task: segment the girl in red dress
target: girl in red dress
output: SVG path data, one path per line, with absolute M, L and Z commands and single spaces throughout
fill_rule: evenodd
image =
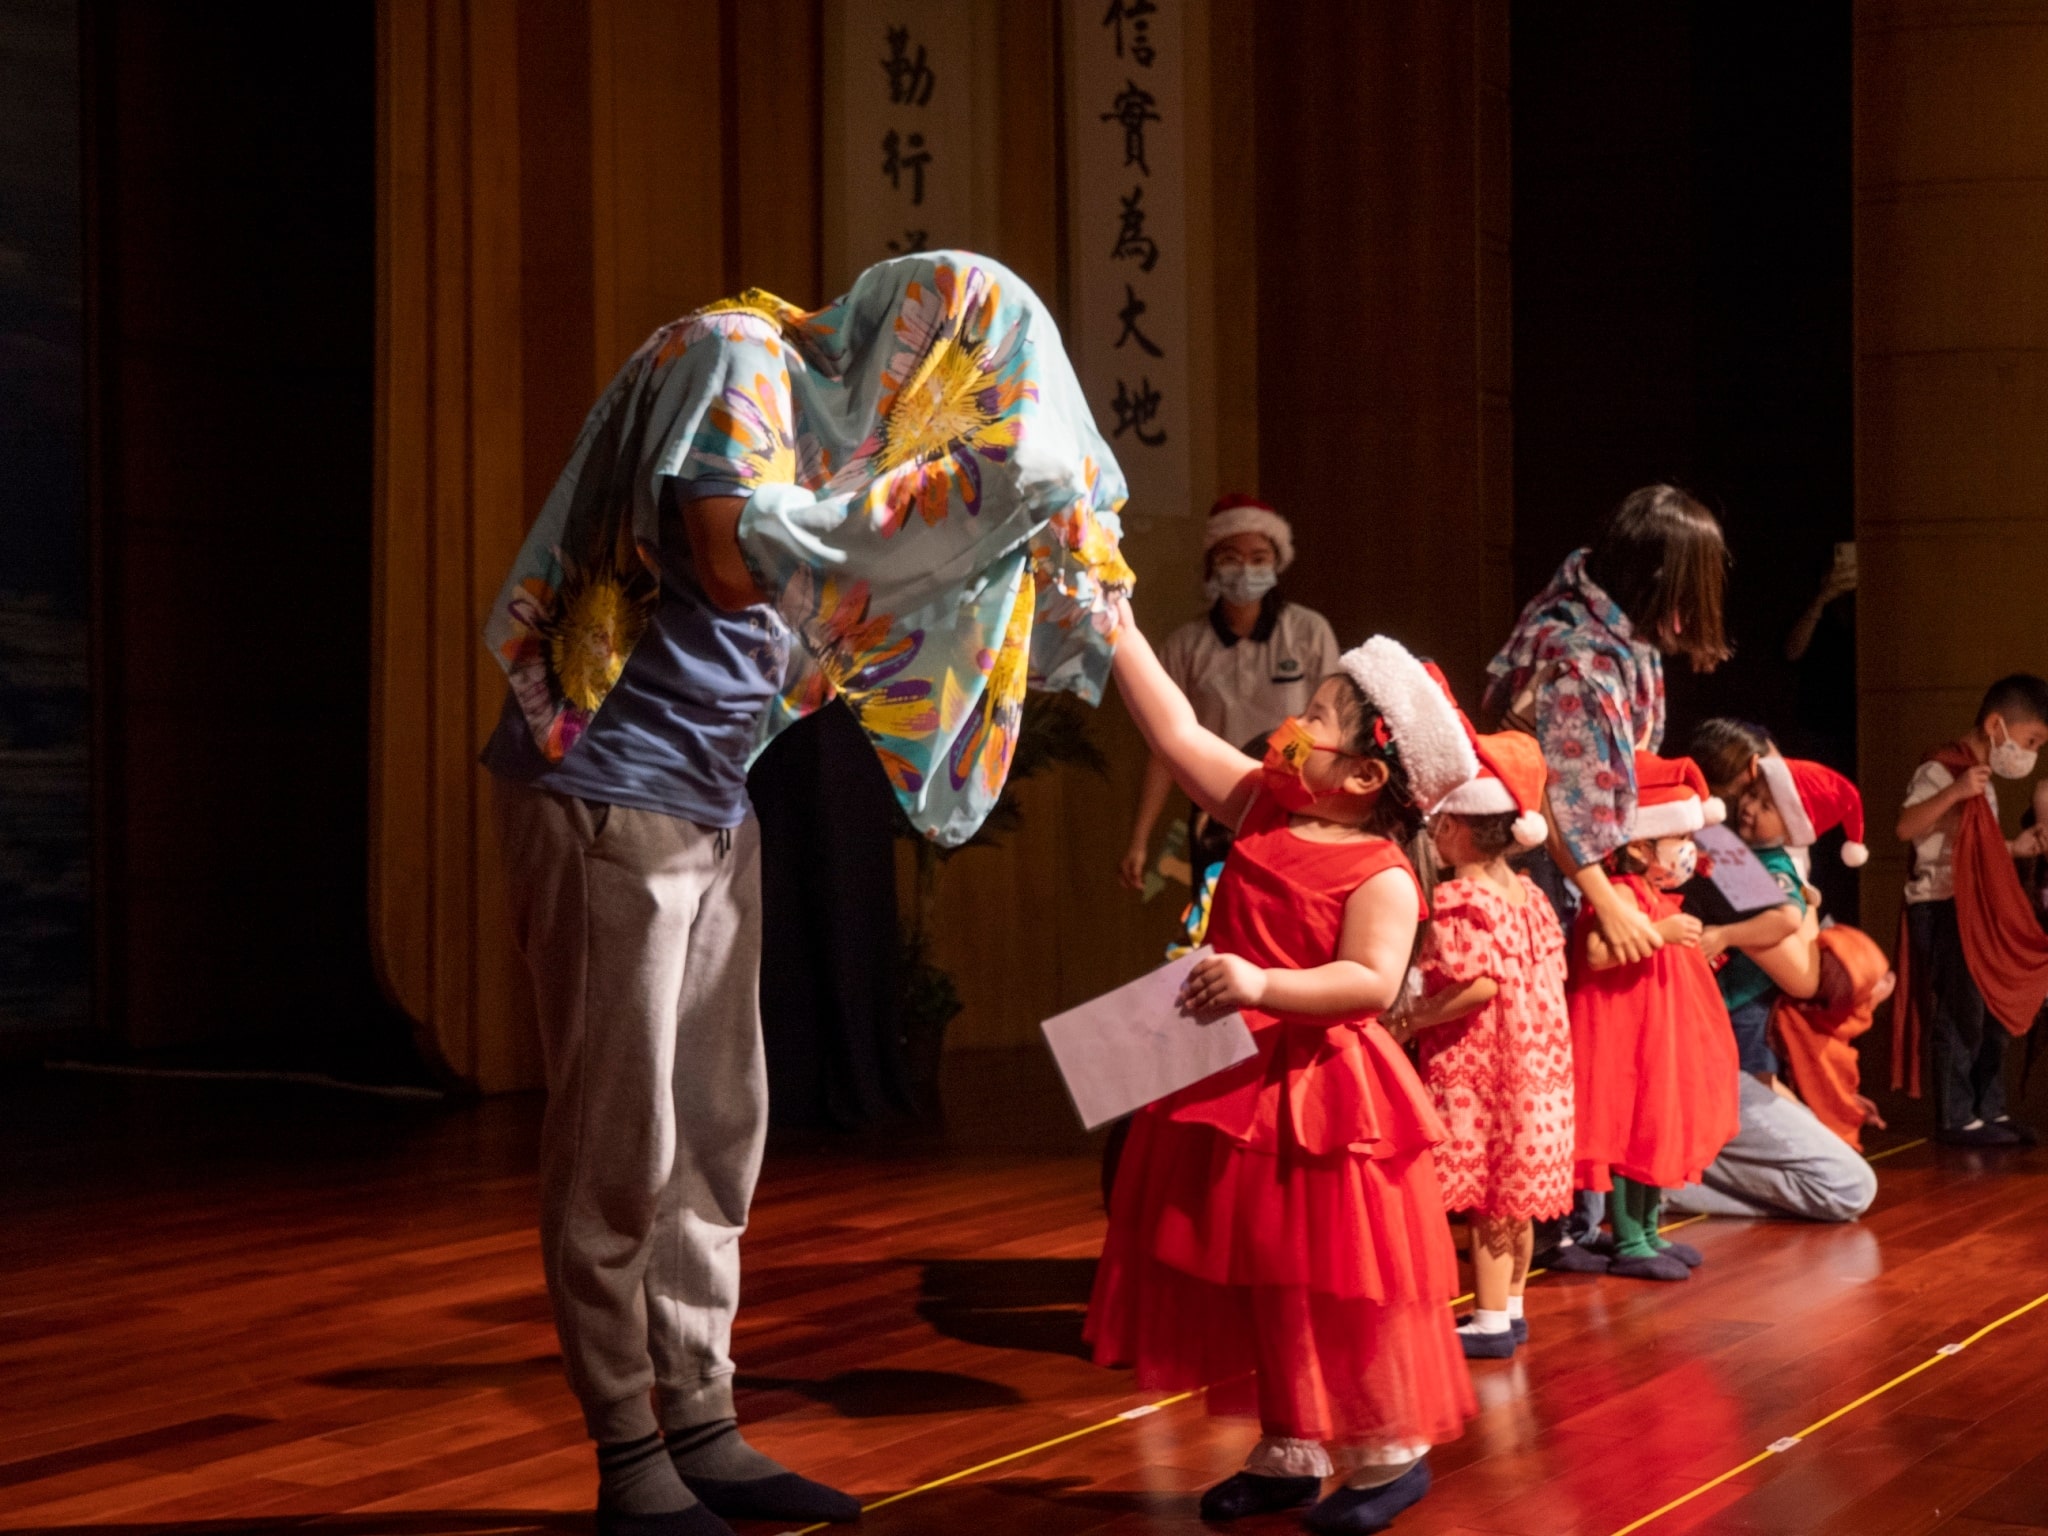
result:
M 1609 1273 L 1639 1278 L 1682 1281 L 1701 1260 L 1697 1250 L 1658 1236 L 1662 1190 L 1696 1182 L 1738 1128 L 1739 1067 L 1731 1022 L 1710 968 L 1699 948 L 1702 923 L 1681 911 L 1675 891 L 1692 877 L 1697 861 L 1691 834 L 1726 814 L 1694 761 L 1636 754 L 1639 793 L 1626 844 L 1604 861 L 1613 884 L 1653 925 L 1662 945 L 1644 959 L 1624 963 L 1609 948 L 1602 929 L 1583 912 L 1576 926 L 1569 992 L 1575 1086 L 1577 1186 L 1614 1193 L 1608 1205 L 1616 1245 Z
M 1572 1206 L 1574 1144 L 1571 1033 L 1565 994 L 1565 937 L 1551 906 L 1531 880 L 1509 868 L 1508 853 L 1541 845 L 1549 831 L 1542 815 L 1547 775 L 1540 745 L 1525 733 L 1509 732 L 1475 739 L 1482 774 L 1447 797 L 1433 819 L 1437 854 L 1455 875 L 1437 886 L 1422 968 L 1424 997 L 1398 1020 L 1396 1039 L 1416 1039 L 1419 1067 L 1449 1134 L 1434 1154 L 1447 1208 L 1469 1213 L 1476 1308 L 1457 1328 L 1467 1358 L 1508 1358 L 1527 1337 L 1522 1301 L 1533 1249 L 1533 1220 L 1561 1216 Z
M 1197 804 L 1238 833 L 1214 893 L 1208 940 L 1218 952 L 1191 972 L 1181 1003 L 1191 1014 L 1240 1009 L 1259 1047 L 1257 1056 L 1153 1104 L 1136 1115 L 1118 1175 L 1086 1330 L 1099 1364 L 1133 1364 L 1142 1385 L 1168 1389 L 1207 1387 L 1211 1413 L 1257 1415 L 1264 1433 L 1242 1471 L 1204 1493 L 1200 1512 L 1213 1521 L 1310 1504 L 1333 1471 L 1346 1479 L 1306 1516 L 1311 1530 L 1378 1531 L 1429 1489 L 1428 1446 L 1457 1437 L 1475 1404 L 1447 1305 L 1458 1279 L 1431 1150 L 1444 1133 L 1425 1091 L 1378 1018 L 1397 998 L 1411 963 L 1425 902 L 1402 839 L 1424 850 L 1423 810 L 1477 770 L 1470 742 L 1440 679 L 1384 636 L 1346 654 L 1302 715 L 1276 730 L 1263 765 L 1201 727 L 1128 619 L 1114 661 L 1119 690 L 1151 747 Z

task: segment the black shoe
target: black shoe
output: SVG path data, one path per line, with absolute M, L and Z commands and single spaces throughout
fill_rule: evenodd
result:
M 1660 1252 L 1677 1258 L 1690 1269 L 1695 1269 L 1703 1265 L 1703 1254 L 1695 1246 L 1685 1243 L 1658 1238 L 1655 1245 Z
M 1517 1348 L 1527 1343 L 1529 1336 L 1529 1329 L 1526 1319 L 1522 1317 L 1513 1317 L 1510 1321 L 1510 1330 Z
M 709 1510 L 727 1518 L 805 1522 L 852 1522 L 862 1513 L 858 1499 L 789 1471 L 760 1478 L 731 1481 L 684 1475 L 684 1484 Z
M 1610 1259 L 1585 1245 L 1567 1244 L 1556 1251 L 1542 1267 L 1552 1272 L 1567 1273 L 1605 1273 L 1610 1265 Z
M 2039 1144 L 2041 1135 L 2030 1126 L 2007 1116 L 2000 1116 L 1988 1123 L 2010 1132 L 2016 1139 L 2016 1144 L 2031 1147 Z
M 1433 1478 L 1425 1457 L 1391 1482 L 1372 1489 L 1340 1488 L 1316 1504 L 1303 1519 L 1308 1529 L 1322 1536 L 1362 1536 L 1385 1529 L 1400 1514 L 1417 1503 L 1429 1492 Z
M 598 1507 L 595 1519 L 596 1536 L 736 1536 L 730 1526 L 701 1502 L 681 1510 L 656 1514 L 625 1514 Z
M 1691 1269 L 1674 1255 L 1659 1252 L 1645 1257 L 1616 1257 L 1610 1265 L 1608 1272 L 1614 1276 L 1662 1281 L 1680 1281 L 1690 1279 Z
M 1481 1332 L 1467 1326 L 1472 1321 L 1469 1317 L 1458 1320 L 1457 1334 L 1466 1359 L 1504 1359 L 1512 1357 L 1520 1341 L 1514 1331 L 1514 1320 L 1510 1320 L 1510 1328 L 1496 1333 Z
M 1974 1126 L 1937 1131 L 1936 1140 L 1948 1145 L 1970 1147 L 2002 1147 L 2020 1145 L 2020 1138 L 2017 1132 L 1996 1122 L 1981 1122 Z
M 1271 1476 L 1241 1471 L 1204 1492 L 1200 1502 L 1200 1516 L 1206 1522 L 1225 1523 L 1247 1516 L 1298 1508 L 1314 1501 L 1321 1489 L 1322 1478 Z

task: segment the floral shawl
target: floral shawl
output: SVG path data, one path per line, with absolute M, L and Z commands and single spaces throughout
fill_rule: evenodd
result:
M 619 677 L 658 599 L 659 494 L 670 479 L 698 495 L 746 495 L 738 536 L 744 557 L 796 642 L 784 690 L 766 712 L 756 752 L 783 728 L 838 695 L 852 708 L 914 826 L 948 846 L 972 836 L 1006 780 L 1027 686 L 1100 698 L 1117 635 L 1110 594 L 1134 581 L 1118 550 L 1126 483 L 1094 423 L 1050 315 L 1026 284 L 995 262 L 963 252 L 934 252 L 888 261 L 865 271 L 843 298 L 811 314 L 756 289 L 663 326 L 630 359 L 591 412 L 572 456 L 520 552 L 484 630 L 538 746 L 552 762 L 568 753 Z
M 1548 790 L 1553 817 L 1566 848 L 1581 865 L 1594 863 L 1625 843 L 1636 800 L 1635 751 L 1658 751 L 1666 728 L 1662 657 L 1657 648 L 1636 639 L 1625 612 L 1586 574 L 1587 548 L 1570 554 L 1546 588 L 1525 607 L 1510 638 L 1488 666 L 1487 708 L 1537 736 L 1549 771 Z

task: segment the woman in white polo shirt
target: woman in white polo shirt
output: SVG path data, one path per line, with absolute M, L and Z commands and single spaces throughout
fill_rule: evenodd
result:
M 1201 726 L 1236 744 L 1264 738 L 1286 718 L 1304 712 L 1319 682 L 1338 668 L 1339 648 L 1330 624 L 1319 613 L 1284 599 L 1276 583 L 1295 558 L 1291 526 L 1271 506 L 1243 493 L 1222 496 L 1209 511 L 1204 544 L 1204 589 L 1212 604 L 1207 614 L 1174 630 L 1158 653 L 1164 668 L 1189 699 Z M 1152 834 L 1173 786 L 1169 770 L 1156 756 L 1148 762 L 1127 849 L 1119 868 L 1124 884 L 1142 890 Z M 1229 846 L 1229 828 L 1215 827 L 1197 810 L 1190 820 L 1190 862 L 1197 875 Z

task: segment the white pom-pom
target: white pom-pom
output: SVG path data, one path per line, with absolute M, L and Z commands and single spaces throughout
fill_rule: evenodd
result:
M 1703 820 L 1706 825 L 1718 825 L 1726 821 L 1726 803 L 1719 797 L 1710 795 L 1704 800 L 1702 810 Z
M 1867 846 L 1859 842 L 1849 841 L 1844 844 L 1840 854 L 1844 865 L 1851 868 L 1859 868 L 1867 863 L 1870 855 Z
M 1517 845 L 1525 849 L 1534 848 L 1542 844 L 1548 836 L 1548 823 L 1540 813 L 1533 811 L 1525 811 L 1518 815 L 1512 824 L 1512 835 Z

